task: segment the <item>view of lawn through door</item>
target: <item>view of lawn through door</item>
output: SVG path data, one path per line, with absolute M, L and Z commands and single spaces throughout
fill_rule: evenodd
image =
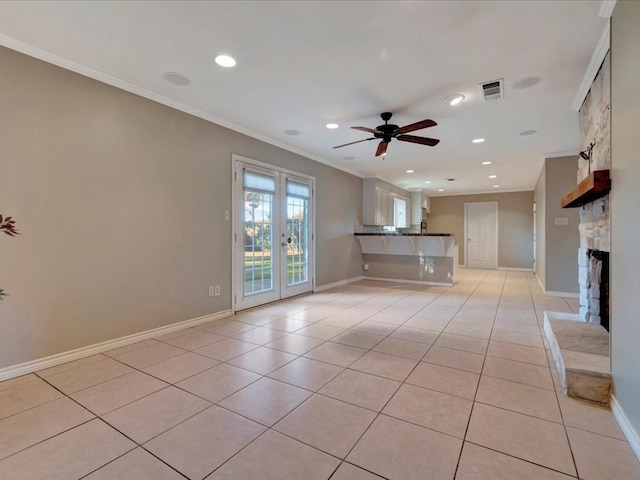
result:
M 241 259 L 242 283 L 236 282 L 238 293 L 236 300 L 237 310 L 312 290 L 312 284 L 310 275 L 311 233 L 311 215 L 312 184 L 311 180 L 297 177 L 287 173 L 240 165 L 241 181 L 242 204 L 241 215 L 242 254 Z

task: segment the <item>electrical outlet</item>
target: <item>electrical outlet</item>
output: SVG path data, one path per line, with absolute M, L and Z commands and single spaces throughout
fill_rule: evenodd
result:
M 208 295 L 210 297 L 214 297 L 215 295 L 215 286 L 209 286 Z
M 368 264 L 364 264 L 363 266 L 363 270 L 367 271 L 369 270 L 369 266 Z
M 220 296 L 220 285 L 215 285 L 214 288 L 214 296 Z

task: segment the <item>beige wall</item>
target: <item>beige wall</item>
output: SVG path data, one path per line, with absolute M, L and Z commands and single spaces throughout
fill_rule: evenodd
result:
M 577 156 L 545 158 L 544 204 L 545 214 L 544 237 L 539 238 L 543 241 L 545 252 L 545 290 L 552 292 L 578 293 L 578 250 L 580 241 L 578 225 L 579 221 L 578 208 L 562 209 L 560 205 L 562 197 L 576 186 L 576 175 L 578 167 Z M 567 219 L 569 225 L 555 225 L 556 218 Z
M 498 268 L 522 268 L 529 269 L 533 268 L 533 192 L 516 192 L 514 193 L 484 194 L 437 197 L 431 197 L 431 207 L 427 219 L 427 232 L 454 233 L 459 244 L 459 264 L 465 264 L 464 237 L 464 204 L 478 202 L 498 202 Z
M 640 29 L 640 2 L 617 2 L 613 13 L 611 31 L 611 159 L 612 175 L 611 214 L 611 336 L 612 368 L 615 398 L 634 430 L 636 453 L 640 458 L 640 372 L 640 350 L 638 346 L 640 331 L 638 268 L 640 262 L 638 209 L 640 205 L 640 163 L 638 145 L 638 126 L 640 122 L 640 99 L 638 95 L 638 79 L 640 75 Z
M 0 237 L 0 286 L 11 294 L 0 306 L 0 367 L 7 366 L 231 308 L 231 221 L 224 221 L 224 210 L 231 210 L 231 157 L 233 153 L 316 176 L 317 222 L 317 286 L 361 275 L 361 254 L 352 231 L 362 208 L 362 183 L 361 179 L 197 118 L 9 50 L 0 47 L 0 213 L 13 215 L 22 234 L 19 238 Z M 222 284 L 222 296 L 208 299 L 208 285 Z

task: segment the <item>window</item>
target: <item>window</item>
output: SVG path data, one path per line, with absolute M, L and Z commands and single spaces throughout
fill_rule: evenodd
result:
M 394 226 L 397 228 L 407 228 L 407 203 L 408 205 L 407 199 L 399 197 L 394 197 Z

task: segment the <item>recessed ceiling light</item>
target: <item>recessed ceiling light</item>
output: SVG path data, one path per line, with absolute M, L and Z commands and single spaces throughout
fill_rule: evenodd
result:
M 528 136 L 533 135 L 537 133 L 537 130 L 526 130 L 519 133 L 520 136 Z
M 489 177 L 490 179 L 497 178 L 497 175 L 490 175 Z
M 513 83 L 512 86 L 515 89 L 524 89 L 532 87 L 538 84 L 542 81 L 542 78 L 537 76 L 528 76 L 530 77 L 525 77 L 518 80 Z
M 483 138 L 477 138 L 472 140 L 472 143 L 481 143 L 485 142 L 485 139 Z
M 432 183 L 430 182 L 432 181 L 426 181 L 423 183 L 428 184 Z
M 336 129 L 340 126 L 336 123 L 328 123 L 327 125 L 326 123 L 326 128 L 331 129 Z
M 501 186 L 499 185 L 493 185 L 493 188 L 498 188 Z
M 448 103 L 450 104 L 448 105 L 454 106 L 458 104 L 464 100 L 465 96 L 461 94 L 455 94 L 447 96 L 444 100 L 444 101 Z
M 183 75 L 175 72 L 167 72 L 162 75 L 165 81 L 174 85 L 181 86 L 185 86 L 191 83 L 189 79 Z
M 441 189 L 436 190 L 439 192 L 441 192 L 445 191 L 445 190 L 441 188 Z
M 300 135 L 302 133 L 298 130 L 292 129 L 288 130 L 286 130 L 283 132 L 287 135 L 294 136 Z
M 406 173 L 413 173 L 416 171 L 414 170 L 409 169 L 411 170 L 406 170 Z
M 235 66 L 236 64 L 236 60 L 232 57 L 228 55 L 225 54 L 221 54 L 216 56 L 214 60 L 218 65 L 226 68 L 230 68 Z
M 483 160 L 482 165 L 489 165 L 493 163 L 490 161 L 484 161 Z

